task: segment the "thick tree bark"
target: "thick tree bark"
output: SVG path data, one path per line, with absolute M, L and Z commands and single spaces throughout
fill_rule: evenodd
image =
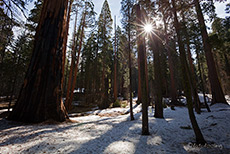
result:
M 192 85 L 191 79 L 189 75 L 190 74 L 189 71 L 188 63 L 187 63 L 185 51 L 181 36 L 181 29 L 180 25 L 178 21 L 176 8 L 175 4 L 175 0 L 172 0 L 173 9 L 172 7 L 172 9 L 174 17 L 174 25 L 176 30 L 178 42 L 179 48 L 180 58 L 182 69 L 183 75 L 184 89 L 186 97 L 189 116 L 196 138 L 196 143 L 199 144 L 205 144 L 206 142 L 204 139 L 197 122 L 196 119 L 195 114 L 194 116 L 193 106 L 191 92 L 191 83 Z
M 27 122 L 41 122 L 50 119 L 57 121 L 65 121 L 68 117 L 67 113 L 63 104 L 61 96 L 62 94 L 62 68 L 63 70 L 62 60 L 63 56 L 62 49 L 64 34 L 63 32 L 66 27 L 66 16 L 68 0 L 46 0 L 44 2 L 39 24 L 36 31 L 35 42 L 32 58 L 18 99 L 16 104 L 12 112 L 9 117 L 10 120 L 20 121 Z
M 205 54 L 207 62 L 208 68 L 208 74 L 211 87 L 212 97 L 212 104 L 219 103 L 223 103 L 227 104 L 222 88 L 220 83 L 216 69 L 215 62 L 213 58 L 212 50 L 211 45 L 208 40 L 208 36 L 205 23 L 204 18 L 199 2 L 199 0 L 194 0 L 198 19 L 201 30 L 202 38 L 203 41 Z
M 142 102 L 142 135 L 149 135 L 148 118 L 148 105 L 149 103 L 147 90 L 146 71 L 146 60 L 145 62 L 146 56 L 145 38 L 144 35 L 143 36 L 142 31 L 141 27 L 137 27 L 137 33 L 139 36 L 137 38 L 137 45 L 138 55 L 140 62 L 140 67 L 138 68 L 140 71 L 140 78 Z M 137 25 L 141 25 L 142 23 L 143 15 L 142 17 L 140 6 L 138 3 L 136 6 L 137 21 Z M 138 34 L 142 34 L 140 35 Z

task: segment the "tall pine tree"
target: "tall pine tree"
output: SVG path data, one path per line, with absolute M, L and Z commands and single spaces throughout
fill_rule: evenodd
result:
M 101 101 L 100 108 L 105 108 L 109 106 L 109 96 L 110 92 L 109 87 L 111 80 L 112 56 L 113 52 L 111 36 L 112 36 L 112 25 L 113 19 L 112 21 L 111 13 L 108 2 L 109 1 L 105 0 L 102 7 L 101 12 L 99 16 L 98 25 L 98 50 L 102 67 L 101 78 Z

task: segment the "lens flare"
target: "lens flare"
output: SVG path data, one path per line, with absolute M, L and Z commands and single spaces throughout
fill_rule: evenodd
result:
M 146 24 L 144 27 L 144 29 L 146 33 L 150 33 L 151 32 L 153 28 L 151 24 Z

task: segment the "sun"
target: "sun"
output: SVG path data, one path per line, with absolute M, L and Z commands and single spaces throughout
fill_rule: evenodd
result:
M 151 24 L 148 24 L 144 25 L 144 30 L 146 33 L 150 33 L 153 29 L 153 26 Z

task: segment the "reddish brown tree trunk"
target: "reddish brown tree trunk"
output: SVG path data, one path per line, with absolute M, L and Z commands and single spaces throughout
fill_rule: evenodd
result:
M 148 103 L 149 105 L 148 94 L 146 76 L 146 55 L 145 38 L 143 34 L 142 34 L 142 30 L 140 26 L 138 27 L 137 28 L 137 34 L 140 35 L 137 38 L 137 46 L 138 54 L 140 62 L 140 67 L 138 68 L 140 71 L 140 78 L 142 102 L 142 135 L 149 135 L 148 117 Z M 137 25 L 142 25 L 142 21 L 143 17 L 141 11 L 140 6 L 138 3 L 136 6 L 137 21 Z
M 36 31 L 35 42 L 32 58 L 22 87 L 20 93 L 19 97 L 15 106 L 12 112 L 9 117 L 10 120 L 13 120 L 27 122 L 41 122 L 50 119 L 57 121 L 65 121 L 68 117 L 67 113 L 64 106 L 61 98 L 62 92 L 62 73 L 63 67 L 62 63 L 63 57 L 62 47 L 64 38 L 64 32 L 66 24 L 67 0 L 45 0 L 43 6 L 41 15 L 38 26 Z
M 73 75 L 73 70 L 75 65 L 76 57 L 76 48 L 75 50 L 76 38 L 75 40 L 76 36 L 75 37 L 76 33 L 76 28 L 77 24 L 78 10 L 76 13 L 74 26 L 73 37 L 72 52 L 72 56 L 70 69 L 68 82 L 67 89 L 65 104 L 65 106 L 67 109 L 68 110 L 69 110 L 72 102 L 70 102 L 70 92 L 72 83 Z M 78 41 L 78 38 L 77 39 Z
M 219 103 L 223 103 L 227 104 L 222 88 L 220 83 L 216 69 L 215 62 L 213 58 L 212 50 L 211 45 L 208 40 L 208 36 L 204 19 L 203 15 L 199 2 L 199 0 L 194 0 L 198 19 L 201 30 L 202 38 L 203 41 L 205 54 L 207 62 L 208 68 L 208 74 L 211 87 L 212 97 L 212 104 Z
M 66 28 L 64 31 L 64 35 L 63 48 L 63 62 L 62 60 L 63 64 L 63 70 L 62 75 L 63 73 L 62 82 L 62 86 L 63 84 L 63 83 L 65 75 L 64 70 L 65 72 L 65 64 L 66 56 L 66 52 L 68 37 L 69 27 L 70 17 L 71 11 L 73 0 L 69 0 L 69 4 L 67 17 Z
M 80 40 L 79 44 L 78 53 L 77 60 L 75 64 L 74 71 L 73 81 L 72 86 L 70 90 L 70 94 L 69 103 L 70 101 L 68 108 L 71 109 L 71 105 L 72 103 L 74 90 L 76 83 L 77 76 L 78 70 L 78 66 L 80 58 L 80 54 L 82 46 L 83 38 L 84 34 L 85 22 L 86 11 L 83 16 L 83 20 L 81 32 L 80 36 Z

